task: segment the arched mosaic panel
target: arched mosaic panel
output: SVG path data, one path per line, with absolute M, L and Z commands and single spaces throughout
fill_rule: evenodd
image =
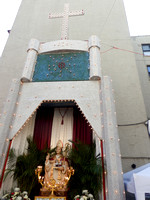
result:
M 72 81 L 89 80 L 89 66 L 90 68 L 89 59 L 89 53 L 87 52 L 71 52 L 67 53 L 61 53 L 39 54 L 37 58 L 37 62 L 35 68 L 34 74 L 32 80 L 34 82 L 38 82 L 57 81 Z

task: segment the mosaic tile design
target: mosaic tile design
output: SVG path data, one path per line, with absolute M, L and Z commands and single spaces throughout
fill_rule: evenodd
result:
M 42 54 L 38 55 L 37 61 L 32 81 L 34 82 L 38 82 L 57 81 L 70 81 L 89 80 L 89 53 L 87 52 L 77 52 L 73 53 L 69 53 L 49 54 Z

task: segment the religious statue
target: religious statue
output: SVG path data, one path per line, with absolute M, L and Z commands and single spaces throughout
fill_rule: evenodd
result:
M 57 142 L 56 151 L 56 155 L 54 155 L 51 159 L 49 154 L 47 154 L 45 164 L 45 183 L 48 184 L 49 184 L 49 181 L 53 179 L 56 181 L 56 184 L 63 185 L 65 185 L 65 177 L 67 177 L 68 166 L 68 162 L 64 156 L 62 154 L 62 150 L 63 146 L 61 141 L 60 140 Z M 66 190 L 66 186 L 62 189 L 65 190 Z
M 69 164 L 67 158 L 63 155 L 62 151 L 63 145 L 61 141 L 60 139 L 57 143 L 55 153 L 55 155 L 51 157 L 49 153 L 47 154 L 45 162 L 45 173 L 44 177 L 41 177 L 40 174 L 42 170 L 41 166 L 38 166 L 37 170 L 38 178 L 39 181 L 42 185 L 41 193 L 43 196 L 45 192 L 46 196 L 48 191 L 51 192 L 51 196 L 55 195 L 54 194 L 54 190 L 57 196 L 65 196 L 66 193 L 68 189 L 67 186 L 67 184 L 71 176 L 72 174 L 73 176 L 74 171 L 72 167 L 69 167 Z

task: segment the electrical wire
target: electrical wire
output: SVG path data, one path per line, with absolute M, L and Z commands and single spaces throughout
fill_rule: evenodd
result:
M 138 54 L 143 56 L 143 54 L 129 50 L 125 49 L 122 49 L 114 46 L 113 48 L 118 50 L 125 51 L 131 53 Z
M 102 27 L 102 30 L 101 35 L 107 22 L 112 11 L 116 2 L 116 0 L 114 0 L 113 4 L 108 14 L 104 23 Z
M 112 48 L 114 47 L 108 49 L 108 50 L 101 52 L 101 54 L 105 53 L 115 48 Z
M 101 52 L 103 54 L 109 51 L 114 50 L 118 50 L 127 52 L 140 55 L 144 56 L 145 55 L 138 52 L 132 51 L 127 49 L 123 49 L 115 46 L 107 45 L 108 46 L 112 47 L 110 48 L 105 51 Z M 104 44 L 105 44 L 105 43 L 104 42 Z
M 142 124 L 146 125 L 147 120 L 145 121 L 131 124 L 123 124 L 117 126 L 133 126 Z

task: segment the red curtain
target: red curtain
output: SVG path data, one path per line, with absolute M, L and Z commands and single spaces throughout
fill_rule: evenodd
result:
M 85 144 L 91 144 L 92 142 L 92 132 L 91 128 L 88 123 L 87 123 L 85 119 L 79 110 L 80 109 L 74 108 L 74 116 L 73 131 L 73 140 L 74 142 L 79 140 L 80 141 L 84 143 Z
M 42 150 L 45 146 L 46 147 L 50 148 L 51 138 L 52 127 L 54 112 L 54 108 L 53 108 L 46 106 L 41 106 L 37 111 L 37 113 L 35 123 L 34 134 L 33 139 L 37 145 L 38 149 Z M 73 126 L 73 141 L 75 142 L 79 140 L 80 141 L 86 144 L 91 144 L 92 142 L 92 132 L 91 128 L 79 110 L 80 109 L 74 108 L 73 114 L 74 119 Z
M 42 150 L 45 147 L 50 147 L 51 138 L 52 126 L 53 121 L 54 109 L 50 107 L 46 106 L 41 106 L 37 111 L 37 113 L 35 123 L 34 134 L 33 139 L 37 145 L 38 149 Z

